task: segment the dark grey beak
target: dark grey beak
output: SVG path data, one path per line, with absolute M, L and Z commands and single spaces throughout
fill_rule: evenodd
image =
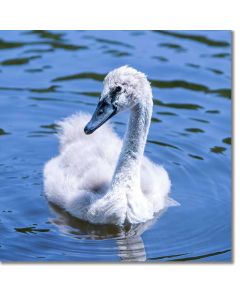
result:
M 112 103 L 108 97 L 104 97 L 106 98 L 101 99 L 98 104 L 96 109 L 91 119 L 84 129 L 85 134 L 90 134 L 92 133 L 98 128 L 102 125 L 113 116 L 117 113 L 117 107 Z

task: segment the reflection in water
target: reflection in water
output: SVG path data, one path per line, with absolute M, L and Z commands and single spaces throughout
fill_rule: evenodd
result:
M 206 36 L 194 34 L 195 35 L 190 34 L 185 31 L 186 33 L 182 33 L 170 31 L 162 30 L 156 30 L 153 32 L 161 33 L 159 34 L 171 36 L 182 39 L 186 39 L 200 43 L 206 44 L 206 45 L 214 47 L 227 47 L 231 45 L 228 42 L 224 41 L 220 41 L 207 38 Z
M 199 67 L 200 69 L 200 65 L 191 63 L 186 63 L 186 67 L 187 66 L 198 69 Z
M 169 147 L 175 149 L 180 150 L 178 147 L 170 144 L 158 141 L 150 140 L 148 140 L 148 142 L 154 144 L 165 147 Z
M 121 51 L 114 49 L 110 49 L 108 50 L 107 50 L 103 53 L 111 54 L 113 56 L 117 57 L 130 56 L 131 54 L 125 51 Z
M 216 53 L 218 54 L 213 54 L 212 57 L 217 58 L 229 58 L 230 57 L 230 53 Z
M 231 90 L 229 89 L 211 89 L 208 87 L 201 84 L 197 84 L 192 82 L 188 82 L 183 80 L 163 81 L 155 80 L 151 80 L 151 85 L 158 88 L 164 88 L 162 89 L 169 88 L 181 88 L 194 91 L 203 92 L 207 94 L 216 94 L 222 97 L 231 99 Z
M 202 123 L 209 123 L 209 121 L 203 119 L 193 118 L 189 118 L 192 120 Z
M 204 133 L 204 130 L 203 130 L 199 128 L 186 128 L 185 131 L 193 133 Z
M 38 88 L 30 89 L 31 92 L 38 93 L 50 93 L 55 91 L 58 86 L 56 85 L 52 85 L 46 88 Z
M 2 39 L 0 39 L 0 50 L 9 49 L 15 48 L 22 47 L 26 44 L 25 43 L 19 42 L 5 41 Z
M 162 43 L 158 45 L 161 47 L 165 47 L 167 48 L 176 50 L 178 52 L 183 52 L 187 50 L 181 46 L 177 44 L 169 43 Z
M 225 144 L 231 145 L 232 141 L 231 143 L 231 137 L 227 137 L 229 138 L 224 138 L 223 141 Z
M 174 262 L 180 261 L 178 262 L 183 261 L 181 262 L 188 261 L 199 260 L 204 258 L 208 258 L 212 256 L 215 256 L 227 253 L 231 251 L 231 249 L 225 249 L 227 250 L 215 252 L 206 254 L 207 255 L 201 255 L 192 257 L 182 258 L 174 259 L 170 261 L 176 261 Z M 180 254 L 179 256 L 181 256 Z
M 182 80 L 177 80 L 167 81 L 150 79 L 151 85 L 154 87 L 163 89 L 174 88 L 182 88 L 188 90 L 196 91 L 201 92 L 212 94 L 216 94 L 222 97 L 228 98 L 231 99 L 231 90 L 229 89 L 211 89 L 208 87 L 204 85 L 186 81 Z M 107 74 L 93 73 L 88 72 L 84 73 L 79 73 L 65 76 L 57 77 L 53 79 L 52 78 L 52 82 L 56 82 L 73 80 L 80 79 L 90 79 L 98 81 L 103 81 L 106 75 Z M 112 51 L 117 55 L 114 56 L 124 56 L 129 55 L 128 53 L 124 52 L 114 52 L 115 50 Z
M 47 229 L 40 229 L 35 227 L 37 226 L 31 226 L 29 227 L 15 228 L 15 231 L 27 234 L 27 233 L 31 233 L 35 234 L 39 232 L 48 232 L 51 230 Z
M 206 113 L 214 114 L 218 114 L 221 112 L 218 110 L 206 110 Z
M 117 40 L 113 40 L 101 38 L 93 37 L 94 36 L 89 36 L 85 35 L 84 38 L 91 39 L 95 40 L 97 43 L 103 44 L 112 45 L 122 46 L 128 48 L 133 48 L 133 46 L 127 43 L 118 41 Z
M 169 60 L 165 57 L 161 56 L 153 56 L 152 58 L 157 60 L 161 62 L 166 62 Z
M 114 239 L 116 242 L 118 255 L 121 261 L 146 261 L 146 255 L 145 248 L 143 240 L 141 236 L 146 230 L 150 229 L 160 216 L 165 210 L 160 212 L 155 218 L 144 223 L 136 224 L 127 224 L 122 227 L 111 225 L 98 225 L 89 223 L 75 218 L 57 206 L 49 203 L 50 208 L 53 210 L 55 216 L 50 221 L 51 223 L 56 225 L 60 231 L 66 234 L 74 235 L 81 239 L 98 240 Z
M 0 39 L 0 50 L 3 49 L 19 48 L 20 47 L 28 46 L 33 45 L 31 46 L 38 45 L 46 45 L 52 47 L 47 49 L 49 50 L 50 49 L 54 50 L 59 49 L 70 51 L 72 51 L 85 50 L 89 48 L 85 45 L 79 45 L 68 43 L 67 43 L 64 41 L 60 41 L 52 39 L 46 39 L 38 41 L 20 42 L 10 42 Z
M 5 60 L 1 62 L 1 65 L 6 66 L 17 65 L 21 65 L 28 64 L 31 60 L 41 58 L 41 56 L 32 56 L 30 57 L 26 57 L 11 59 Z
M 119 258 L 120 256 L 121 261 L 136 262 L 142 261 L 146 261 L 146 256 L 144 243 L 140 235 L 135 235 L 137 236 L 126 237 L 121 239 L 117 239 L 118 253 Z
M 106 75 L 107 74 L 102 74 L 86 72 L 87 73 L 82 73 L 74 74 L 66 76 L 58 77 L 52 80 L 54 82 L 61 81 L 65 81 L 79 79 L 90 79 L 98 81 L 103 81 Z
M 34 68 L 36 69 L 26 69 L 25 72 L 34 73 L 43 72 L 43 69 L 39 68 L 40 69 Z
M 36 35 L 41 38 L 46 39 L 50 39 L 58 41 L 62 40 L 62 37 L 65 35 L 62 33 L 55 33 L 45 30 L 33 30 L 31 31 L 23 33 L 26 35 Z
M 44 49 L 35 49 L 25 50 L 24 53 L 43 53 L 52 52 L 55 50 L 52 48 L 48 48 Z
M 4 129 L 0 128 L 0 135 L 7 135 L 11 133 L 5 131 Z
M 224 147 L 219 146 L 215 146 L 210 149 L 211 151 L 211 152 L 219 154 L 222 154 L 225 150 L 226 152 L 226 148 Z
M 204 160 L 201 156 L 190 154 L 188 154 L 189 156 L 195 159 L 202 160 Z
M 156 123 L 158 123 L 163 122 L 161 120 L 155 117 L 152 117 L 151 120 L 151 122 Z
M 212 68 L 208 68 L 206 69 L 214 73 L 220 75 L 224 73 L 220 70 Z
M 47 102 L 52 101 L 63 101 L 61 99 L 49 97 L 28 97 L 32 100 L 41 101 L 49 101 Z
M 158 112 L 156 113 L 160 115 L 173 116 L 177 116 L 177 114 L 172 112 L 166 112 L 160 111 L 162 112 Z
M 172 108 L 181 109 L 195 110 L 202 109 L 203 107 L 197 104 L 180 103 L 164 103 L 163 101 L 156 99 L 154 99 L 154 104 L 159 106 Z

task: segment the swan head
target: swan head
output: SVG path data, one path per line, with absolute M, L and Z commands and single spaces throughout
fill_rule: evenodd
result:
M 108 120 L 112 117 L 118 113 L 132 108 L 138 104 L 145 105 L 152 105 L 152 93 L 149 81 L 147 79 L 145 74 L 140 72 L 133 68 L 127 66 L 123 66 L 108 73 L 104 80 L 104 86 L 98 104 L 94 113 L 89 123 L 85 126 L 84 131 L 86 134 L 90 134 L 102 125 Z

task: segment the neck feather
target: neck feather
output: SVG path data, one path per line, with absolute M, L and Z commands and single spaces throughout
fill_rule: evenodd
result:
M 123 144 L 114 175 L 112 181 L 112 188 L 118 187 L 120 184 L 121 188 L 124 184 L 132 186 L 136 185 L 140 188 L 140 169 L 147 137 L 149 129 L 151 119 L 152 111 L 152 100 L 143 104 L 139 103 L 132 108 L 129 119 L 127 131 L 124 138 Z

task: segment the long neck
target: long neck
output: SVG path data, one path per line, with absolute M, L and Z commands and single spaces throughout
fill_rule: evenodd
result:
M 112 181 L 112 190 L 116 187 L 127 185 L 140 187 L 140 172 L 141 162 L 143 157 L 147 136 L 149 129 L 151 119 L 152 111 L 152 99 L 144 104 L 140 103 L 133 107 L 130 114 L 127 131 L 124 138 L 123 144 L 119 158 Z

